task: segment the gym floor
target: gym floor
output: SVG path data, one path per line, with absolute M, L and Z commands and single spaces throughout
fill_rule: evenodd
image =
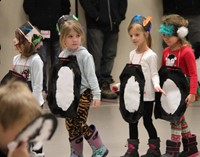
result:
M 127 142 L 126 141 L 129 135 L 128 130 L 128 124 L 123 120 L 119 111 L 119 105 L 118 100 L 113 101 L 109 101 L 103 100 L 101 106 L 102 107 L 97 108 L 91 107 L 89 114 L 88 121 L 88 125 L 94 124 L 98 130 L 102 140 L 105 145 L 109 150 L 107 157 L 118 157 L 122 155 L 126 152 L 127 148 L 125 146 Z M 44 151 L 46 157 L 70 157 L 70 147 L 68 139 L 68 135 L 67 131 L 65 127 L 65 122 L 63 118 L 58 118 L 58 127 L 54 135 L 51 140 L 44 143 Z M 197 142 L 200 143 L 200 122 L 199 124 L 200 116 L 200 102 L 196 102 L 196 103 L 189 107 L 186 112 L 185 117 L 186 115 L 186 120 L 193 134 L 197 134 Z M 170 138 L 170 123 L 160 119 L 156 119 L 152 118 L 154 119 L 154 124 L 157 129 L 158 134 L 161 140 L 161 152 L 165 154 L 165 147 L 166 139 Z M 146 130 L 143 125 L 142 119 L 140 119 L 139 126 L 139 138 L 140 142 L 139 147 L 139 151 L 140 155 L 145 154 L 148 147 L 147 142 L 148 144 L 148 136 Z M 84 157 L 91 157 L 92 151 L 87 142 L 84 139 L 84 147 L 83 151 Z M 48 107 L 44 108 L 48 113 L 49 111 Z M 200 151 L 200 144 L 198 147 Z M 182 146 L 181 149 L 182 151 Z

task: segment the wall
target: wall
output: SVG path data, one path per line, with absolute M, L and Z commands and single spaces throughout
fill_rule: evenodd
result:
M 127 31 L 127 27 L 132 17 L 137 13 L 138 13 L 144 16 L 149 16 L 149 15 L 153 17 L 152 22 L 153 26 L 152 29 L 151 34 L 153 38 L 153 50 L 157 53 L 160 59 L 161 51 L 162 51 L 161 38 L 158 32 L 160 22 L 162 15 L 162 9 L 161 5 L 162 1 L 160 0 L 128 0 L 128 8 L 126 18 L 122 23 L 120 29 L 118 47 L 117 55 L 113 71 L 113 76 L 117 83 L 119 80 L 119 76 L 124 66 L 128 61 L 129 52 L 134 48 L 131 43 Z M 14 49 L 13 44 L 14 32 L 16 28 L 17 28 L 26 21 L 26 16 L 23 10 L 22 6 L 23 0 L 16 0 L 15 2 L 12 0 L 1 0 L 0 5 L 0 41 L 2 48 L 0 52 L 0 79 L 7 73 L 9 69 L 12 69 L 12 60 L 13 56 L 17 54 Z M 79 21 L 82 23 L 83 27 L 86 27 L 84 16 L 84 11 L 79 4 Z M 75 3 L 74 5 L 75 0 L 71 0 L 72 9 L 71 13 L 75 13 Z

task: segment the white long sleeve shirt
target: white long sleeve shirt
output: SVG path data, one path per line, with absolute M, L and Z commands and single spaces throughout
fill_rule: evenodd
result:
M 25 70 L 28 70 L 29 76 L 27 81 L 31 81 L 32 90 L 33 94 L 36 98 L 37 99 L 39 104 L 42 105 L 43 105 L 44 101 L 42 94 L 43 82 L 43 63 L 39 55 L 37 54 L 35 54 L 27 58 L 22 56 L 20 53 L 13 58 L 13 70 L 20 74 Z
M 143 73 L 145 78 L 145 82 L 144 97 L 144 101 L 154 101 L 155 99 L 155 91 L 154 87 L 160 87 L 160 83 L 157 66 L 157 56 L 155 52 L 150 49 L 149 49 L 143 53 L 136 53 L 136 50 L 134 50 L 130 52 L 130 62 L 133 64 L 140 64 L 142 68 Z

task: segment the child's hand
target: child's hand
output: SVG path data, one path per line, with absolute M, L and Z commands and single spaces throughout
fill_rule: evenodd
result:
M 189 94 L 186 99 L 185 101 L 187 105 L 187 106 L 191 104 L 195 101 L 196 95 L 194 94 Z
M 22 142 L 18 145 L 20 146 L 18 146 L 14 149 L 9 149 L 8 157 L 30 157 L 28 150 L 28 146 L 27 142 Z
M 165 97 L 167 95 L 165 91 L 161 88 L 159 87 L 155 87 L 155 91 L 157 92 L 161 92 Z
M 93 100 L 93 102 L 92 106 L 97 107 L 99 107 L 101 105 L 101 101 L 99 100 Z
M 111 87 L 112 92 L 118 92 L 119 90 L 119 88 L 120 84 L 118 82 L 117 84 L 113 84 Z

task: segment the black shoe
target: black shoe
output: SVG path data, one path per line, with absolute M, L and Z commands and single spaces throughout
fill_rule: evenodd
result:
M 101 86 L 101 97 L 105 99 L 117 99 L 118 97 L 118 96 L 115 92 L 111 91 L 110 86 L 111 85 L 107 83 L 103 83 Z

